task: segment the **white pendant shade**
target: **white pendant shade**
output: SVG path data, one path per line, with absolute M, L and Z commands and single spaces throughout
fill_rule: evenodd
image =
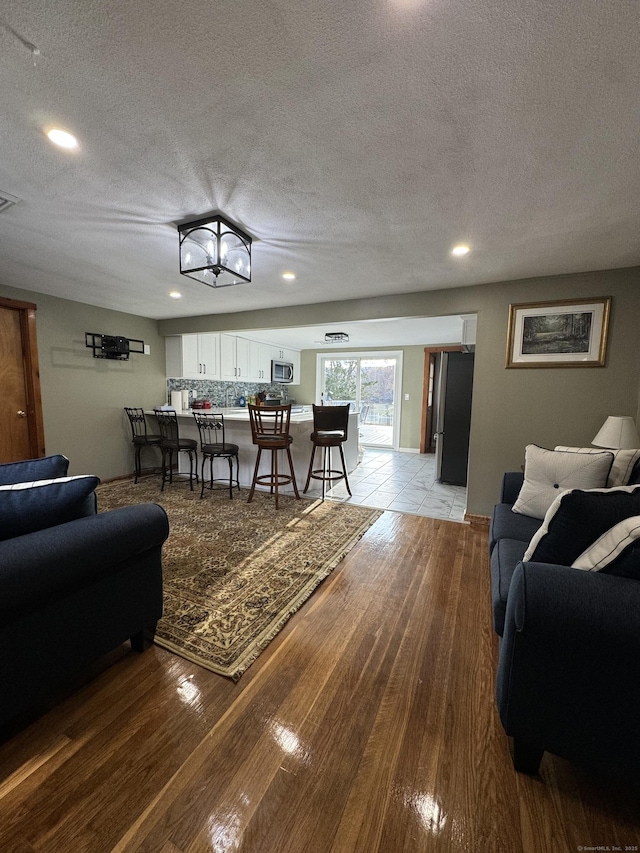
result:
M 593 446 L 615 449 L 632 448 L 636 448 L 640 447 L 640 439 L 632 416 L 609 416 L 597 434 L 592 441 Z

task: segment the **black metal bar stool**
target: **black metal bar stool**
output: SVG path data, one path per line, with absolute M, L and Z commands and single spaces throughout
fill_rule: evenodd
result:
M 234 482 L 239 491 L 239 463 L 238 458 L 239 448 L 237 444 L 226 442 L 225 435 L 224 417 L 222 413 L 200 412 L 193 411 L 193 415 L 200 435 L 200 448 L 202 457 L 201 476 L 202 483 L 201 490 L 201 499 L 204 495 L 205 481 L 204 469 L 206 460 L 209 460 L 210 468 L 209 489 L 222 488 L 229 490 L 229 498 L 233 498 L 233 488 Z M 227 458 L 229 467 L 228 487 L 225 480 L 225 487 L 214 487 L 214 461 L 220 458 Z M 233 474 L 233 459 L 236 463 L 236 476 L 234 481 Z M 223 482 L 221 478 L 215 478 L 215 482 Z
M 180 438 L 179 431 L 178 419 L 175 411 L 154 409 L 154 414 L 157 420 L 162 439 L 160 446 L 162 453 L 162 482 L 161 491 L 163 491 L 166 482 L 173 483 L 173 475 L 174 453 L 176 457 L 176 465 L 178 464 L 179 452 L 188 453 L 190 466 L 189 471 L 189 484 L 193 492 L 193 478 L 199 483 L 197 469 L 197 441 L 193 439 Z M 169 464 L 167 468 L 167 457 Z
M 137 484 L 138 480 L 142 473 L 141 462 L 141 450 L 145 447 L 156 447 L 160 448 L 162 437 L 160 434 L 150 434 L 147 430 L 147 423 L 143 408 L 138 407 L 125 407 L 124 409 L 129 420 L 132 432 L 132 439 L 135 450 L 135 474 L 134 483 Z
M 348 430 L 350 403 L 345 405 L 333 406 L 313 406 L 314 430 L 310 437 L 313 445 L 306 484 L 303 491 L 306 493 L 312 478 L 322 481 L 322 500 L 325 500 L 325 487 L 327 482 L 335 483 L 344 479 L 347 490 L 351 497 L 351 494 L 342 444 L 348 439 Z M 335 447 L 339 448 L 342 470 L 331 468 L 331 449 Z M 315 455 L 318 448 L 322 448 L 322 468 L 313 469 Z
M 248 408 L 253 442 L 258 448 L 256 462 L 248 502 L 252 501 L 256 485 L 262 485 L 269 486 L 271 495 L 275 492 L 275 507 L 278 508 L 279 486 L 292 483 L 296 498 L 301 499 L 297 487 L 290 449 L 293 440 L 289 433 L 291 404 L 280 406 L 255 406 L 250 404 Z M 271 470 L 269 474 L 258 475 L 262 449 L 271 450 Z M 278 469 L 278 450 L 285 450 L 288 459 L 290 474 L 281 473 Z

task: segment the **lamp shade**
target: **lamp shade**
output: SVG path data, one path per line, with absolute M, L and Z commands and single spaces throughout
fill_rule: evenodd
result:
M 593 446 L 615 449 L 632 448 L 636 448 L 640 447 L 640 439 L 632 416 L 608 416 L 603 425 L 592 441 Z

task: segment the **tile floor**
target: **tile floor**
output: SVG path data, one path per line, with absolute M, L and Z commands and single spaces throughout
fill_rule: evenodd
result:
M 376 448 L 364 448 L 361 464 L 348 476 L 353 497 L 349 497 L 343 482 L 326 494 L 332 499 L 351 502 L 366 506 L 431 517 L 442 518 L 463 522 L 466 504 L 466 487 L 443 485 L 435 481 L 435 456 L 431 454 L 416 454 Z M 313 482 L 307 494 L 315 496 L 321 489 L 321 484 Z

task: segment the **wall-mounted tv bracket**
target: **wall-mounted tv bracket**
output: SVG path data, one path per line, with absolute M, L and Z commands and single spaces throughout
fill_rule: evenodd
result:
M 129 353 L 135 353 L 144 354 L 144 340 L 130 339 L 120 336 L 116 336 L 86 332 L 85 335 L 85 345 L 93 350 L 93 357 L 96 358 L 125 361 L 129 359 Z M 138 349 L 131 345 L 139 345 Z

